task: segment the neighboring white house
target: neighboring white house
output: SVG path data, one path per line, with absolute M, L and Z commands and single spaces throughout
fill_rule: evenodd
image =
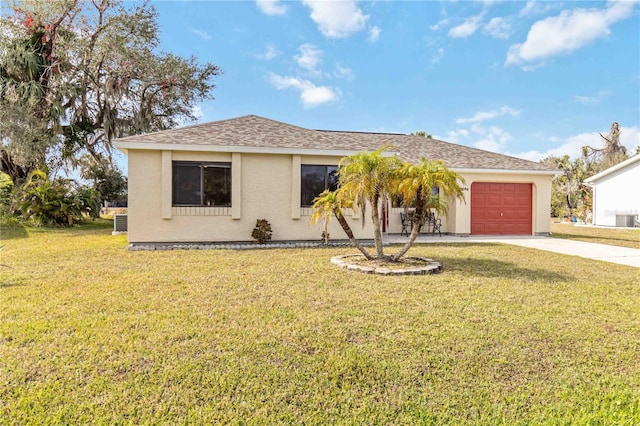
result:
M 593 224 L 603 226 L 631 227 L 638 220 L 640 213 L 640 153 L 585 180 L 587 184 L 593 188 Z

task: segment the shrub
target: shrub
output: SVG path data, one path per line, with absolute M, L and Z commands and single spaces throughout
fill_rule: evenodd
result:
M 272 229 L 270 223 L 265 219 L 257 219 L 256 225 L 251 234 L 251 235 L 259 244 L 264 244 L 272 238 Z
M 4 217 L 9 215 L 9 207 L 14 186 L 10 176 L 7 174 L 0 172 L 0 217 Z
M 14 194 L 13 212 L 25 220 L 31 221 L 36 225 L 71 225 L 84 219 L 85 215 L 96 216 L 99 212 L 99 196 L 95 190 L 84 187 L 74 189 L 71 180 L 63 179 L 50 180 L 43 171 L 33 171 L 24 185 Z

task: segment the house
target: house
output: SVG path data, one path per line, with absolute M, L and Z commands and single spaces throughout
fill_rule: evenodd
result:
M 466 179 L 465 202 L 450 199 L 448 216 L 442 219 L 442 232 L 459 235 L 509 234 L 526 235 L 547 235 L 550 230 L 551 179 L 555 172 L 538 163 L 419 136 L 398 134 L 312 130 L 252 115 L 119 139 L 114 145 L 128 156 L 128 237 L 131 244 L 157 242 L 207 242 L 248 241 L 257 219 L 266 218 L 272 226 L 274 240 L 320 240 L 322 227 L 309 225 L 312 199 L 323 190 L 336 186 L 335 172 L 341 158 L 362 151 L 373 151 L 385 146 L 392 146 L 387 155 L 398 155 L 403 161 L 418 162 L 420 158 L 439 159 Z M 372 238 L 372 227 L 367 219 L 363 225 L 359 212 L 346 212 L 356 238 Z M 400 208 L 388 207 L 382 231 L 389 233 L 401 233 Z M 345 239 L 344 234 L 336 220 L 332 220 L 329 230 L 332 239 Z
M 640 153 L 583 181 L 593 188 L 593 224 L 603 226 L 632 227 L 639 217 L 640 213 Z

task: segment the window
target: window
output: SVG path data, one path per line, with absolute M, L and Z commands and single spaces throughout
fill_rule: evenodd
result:
M 173 162 L 173 206 L 231 206 L 231 163 L 178 162 Z
M 315 198 L 326 189 L 328 189 L 332 191 L 337 189 L 338 185 L 338 166 L 316 165 L 301 165 L 301 206 L 307 207 L 313 205 L 313 199 Z

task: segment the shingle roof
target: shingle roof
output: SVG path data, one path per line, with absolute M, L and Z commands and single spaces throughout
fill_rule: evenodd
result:
M 417 162 L 422 157 L 442 160 L 448 167 L 458 169 L 486 169 L 550 171 L 548 167 L 543 164 L 425 137 L 401 134 L 313 130 L 300 127 L 253 115 L 235 118 L 118 139 L 115 143 L 116 147 L 122 144 L 130 145 L 140 145 L 141 149 L 153 149 L 154 144 L 242 147 L 283 148 L 323 150 L 372 151 L 385 146 L 392 146 L 404 161 Z

